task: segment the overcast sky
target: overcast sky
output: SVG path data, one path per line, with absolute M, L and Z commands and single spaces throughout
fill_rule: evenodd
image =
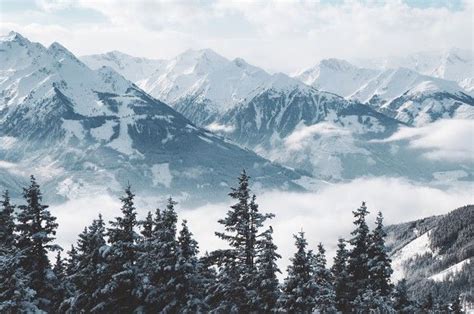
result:
M 229 58 L 242 57 L 251 63 L 273 70 L 291 72 L 312 65 L 321 58 L 334 57 L 350 59 L 355 58 L 406 54 L 423 50 L 443 50 L 453 47 L 473 49 L 473 27 L 474 1 L 464 0 L 401 0 L 379 1 L 368 0 L 354 1 L 333 0 L 307 1 L 259 1 L 241 0 L 237 1 L 221 0 L 184 1 L 76 0 L 0 0 L 0 32 L 4 34 L 11 30 L 18 31 L 30 39 L 47 45 L 56 40 L 76 54 L 81 55 L 117 50 L 134 55 L 155 58 L 169 58 L 189 48 L 211 48 Z

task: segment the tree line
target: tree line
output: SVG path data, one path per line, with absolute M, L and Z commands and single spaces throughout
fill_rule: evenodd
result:
M 178 217 L 175 210 L 176 202 L 170 197 L 165 207 L 148 213 L 142 221 L 138 219 L 132 189 L 127 187 L 121 201 L 120 215 L 107 224 L 100 214 L 80 233 L 76 244 L 72 245 L 64 258 L 61 248 L 54 243 L 58 223 L 42 200 L 41 189 L 32 175 L 30 185 L 22 191 L 25 204 L 17 206 L 13 205 L 6 191 L 0 205 L 0 312 L 10 313 L 43 311 L 53 313 L 197 313 L 201 312 L 222 313 L 337 313 L 391 313 L 431 312 L 436 304 L 410 299 L 405 279 L 394 285 L 390 279 L 392 268 L 386 247 L 382 213 L 378 213 L 373 230 L 369 229 L 366 219 L 368 212 L 365 202 L 354 212 L 354 229 L 349 240 L 339 239 L 337 251 L 332 266 L 328 268 L 324 246 L 320 243 L 315 251 L 310 250 L 303 231 L 294 235 L 296 251 L 290 261 L 284 281 L 280 283 L 277 276 L 280 271 L 276 262 L 281 257 L 273 240 L 273 228 L 267 222 L 275 216 L 270 213 L 262 213 L 249 187 L 249 176 L 244 171 L 239 175 L 237 186 L 228 194 L 235 202 L 219 222 L 225 230 L 214 235 L 228 243 L 228 248 L 199 255 L 198 244 L 184 219 L 178 229 Z M 459 300 L 452 300 L 447 308 L 454 313 L 461 313 Z M 49 262 L 48 252 L 58 251 L 54 263 Z

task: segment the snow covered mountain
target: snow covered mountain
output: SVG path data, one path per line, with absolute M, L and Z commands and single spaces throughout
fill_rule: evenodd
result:
M 408 68 L 421 74 L 458 82 L 461 82 L 462 80 L 474 77 L 474 51 L 453 48 L 445 51 L 441 51 L 421 52 L 404 56 L 397 57 L 393 56 L 385 58 L 365 59 L 354 60 L 355 64 L 362 67 L 381 70 L 385 70 L 402 67 Z
M 423 75 L 407 68 L 387 69 L 368 82 L 350 97 L 353 99 L 368 104 L 377 110 L 400 121 L 413 125 L 421 125 L 435 121 L 441 118 L 465 118 L 472 119 L 474 116 L 474 98 L 468 95 L 456 82 Z
M 248 64 L 242 59 L 229 60 L 209 49 L 203 50 L 189 50 L 179 55 L 175 58 L 161 63 L 151 75 L 135 80 L 136 84 L 151 95 L 170 105 L 196 124 L 203 126 L 212 122 L 216 117 L 243 100 L 257 87 L 269 79 L 270 75 L 263 70 Z M 94 68 L 107 63 L 90 62 L 92 58 L 98 61 L 99 57 L 83 57 L 84 62 Z M 136 66 L 131 65 L 122 69 L 116 69 L 125 76 L 127 72 L 132 72 Z M 102 61 L 108 54 L 100 57 Z
M 462 88 L 458 83 L 431 76 L 423 75 L 411 69 L 398 67 L 393 69 L 379 70 L 357 67 L 343 60 L 330 59 L 321 61 L 318 65 L 299 74 L 296 78 L 318 89 L 335 93 L 349 99 L 364 103 L 385 114 L 402 122 L 414 125 L 422 125 L 443 118 L 474 118 L 474 99 L 468 94 L 472 84 L 469 80 L 464 82 Z
M 30 42 L 19 34 L 13 32 L 0 40 L 0 144 L 0 186 L 14 191 L 32 174 L 36 174 L 47 189 L 59 197 L 70 198 L 97 190 L 119 192 L 128 181 L 137 189 L 152 194 L 175 194 L 182 191 L 181 198 L 209 200 L 219 196 L 219 190 L 224 198 L 229 185 L 243 168 L 247 168 L 257 184 L 263 187 L 286 188 L 300 188 L 293 181 L 301 177 L 298 173 L 274 164 L 250 151 L 241 148 L 224 139 L 198 127 L 168 106 L 150 96 L 109 67 L 102 67 L 97 70 L 90 69 L 65 48 L 56 42 L 47 48 L 39 44 Z
M 430 292 L 436 297 L 449 300 L 459 295 L 474 301 L 474 296 L 472 291 L 473 281 L 472 275 L 474 271 L 474 205 L 469 205 L 457 209 L 445 215 L 431 217 L 397 225 L 387 226 L 387 244 L 391 252 L 392 264 L 394 272 L 392 278 L 395 282 L 403 278 L 407 279 L 412 295 L 423 298 Z
M 149 77 L 157 70 L 167 65 L 165 60 L 150 59 L 131 56 L 118 51 L 107 52 L 109 53 L 84 56 L 79 59 L 92 69 L 98 69 L 103 66 L 107 66 L 113 69 L 132 82 L 137 82 L 145 79 Z
M 334 93 L 343 97 L 349 97 L 353 94 L 368 82 L 380 73 L 380 70 L 361 68 L 357 67 L 344 60 L 336 59 L 324 59 L 315 66 L 303 71 L 295 77 L 306 84 L 315 87 L 316 89 L 329 92 Z

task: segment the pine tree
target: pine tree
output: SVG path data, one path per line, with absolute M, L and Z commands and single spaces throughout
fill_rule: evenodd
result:
M 312 313 L 315 303 L 315 283 L 311 271 L 311 254 L 306 251 L 307 242 L 302 231 L 299 235 L 295 235 L 297 252 L 291 260 L 291 264 L 286 271 L 288 275 L 284 282 L 283 293 L 280 303 L 283 310 L 292 313 Z
M 174 207 L 177 203 L 171 198 L 169 198 L 166 208 L 162 213 L 158 208 L 156 211 L 153 227 L 153 231 L 144 251 L 146 253 L 141 256 L 139 262 L 140 270 L 144 275 L 140 276 L 145 278 L 145 283 L 141 288 L 144 298 L 145 310 L 150 311 L 172 311 L 176 310 L 177 302 L 176 297 L 177 295 L 175 283 L 177 258 L 177 249 L 176 230 L 177 216 Z
M 11 204 L 9 194 L 6 190 L 3 195 L 2 194 L 3 199 L 0 203 L 0 253 L 5 252 L 4 250 L 10 250 L 13 246 L 15 241 L 14 228 L 15 230 L 14 214 L 13 216 L 15 206 Z
M 65 272 L 67 276 L 69 276 L 73 275 L 76 271 L 78 264 L 78 254 L 76 249 L 74 245 L 71 245 L 71 249 L 67 252 L 68 256 L 67 260 L 66 261 L 66 267 Z
M 55 264 L 53 268 L 53 271 L 56 276 L 61 282 L 64 280 L 65 276 L 65 266 L 61 257 L 61 251 L 58 251 Z
M 186 219 L 182 223 L 182 228 L 179 234 L 178 241 L 178 256 L 176 272 L 176 282 L 177 302 L 176 306 L 179 311 L 183 313 L 192 313 L 201 312 L 206 309 L 203 299 L 202 282 L 198 272 L 199 268 L 197 255 L 198 253 L 198 243 L 193 239 L 192 234 L 189 230 Z
M 67 308 L 71 311 L 76 312 L 89 312 L 95 308 L 100 309 L 103 305 L 99 297 L 101 296 L 100 291 L 106 284 L 106 261 L 102 254 L 107 248 L 105 238 L 105 224 L 100 214 L 98 219 L 93 220 L 92 224 L 80 234 L 77 246 L 78 250 L 72 249 L 75 261 L 75 265 L 73 273 L 69 275 L 69 280 L 74 284 L 75 290 L 74 296 L 69 303 L 63 305 L 63 309 Z
M 350 241 L 352 248 L 349 254 L 348 266 L 350 299 L 351 301 L 355 300 L 357 296 L 362 296 L 369 283 L 369 258 L 368 254 L 369 238 L 369 229 L 366 223 L 366 217 L 369 213 L 365 204 L 365 201 L 360 208 L 353 212 L 355 220 L 354 219 L 355 230 L 350 233 L 354 236 Z
M 258 247 L 258 255 L 256 261 L 256 263 L 258 270 L 256 278 L 255 276 L 257 289 L 257 312 L 262 313 L 273 313 L 277 311 L 277 303 L 280 296 L 279 284 L 277 276 L 277 273 L 281 273 L 276 263 L 277 260 L 282 257 L 277 252 L 277 247 L 273 241 L 273 228 L 270 226 L 263 234 L 263 240 L 260 241 Z
M 338 247 L 331 270 L 334 282 L 335 298 L 337 310 L 343 313 L 346 313 L 350 311 L 349 294 L 348 279 L 349 281 L 348 268 L 348 252 L 346 248 L 346 244 L 344 239 L 340 238 L 338 241 Z
M 394 309 L 399 313 L 413 313 L 415 309 L 413 301 L 410 300 L 408 294 L 408 289 L 406 279 L 401 279 L 397 284 L 395 288 L 394 295 Z
M 153 217 L 151 212 L 148 212 L 145 220 L 141 222 L 142 228 L 141 235 L 142 233 L 143 238 L 146 240 L 151 238 L 153 233 L 153 225 L 154 227 Z
M 11 204 L 8 190 L 3 195 L 3 199 L 0 204 L 0 296 L 0 312 L 5 313 L 30 312 L 35 312 L 39 311 L 35 304 L 35 298 L 36 292 L 29 287 L 30 279 L 25 272 L 21 265 L 23 257 L 21 252 L 16 246 L 14 231 L 15 230 L 14 211 L 14 205 Z
M 17 244 L 22 256 L 21 265 L 27 274 L 31 281 L 29 286 L 36 291 L 38 300 L 38 306 L 44 310 L 53 310 L 56 295 L 58 294 L 58 286 L 47 255 L 47 251 L 55 251 L 61 248 L 51 243 L 54 239 L 58 225 L 55 217 L 51 215 L 47 205 L 42 204 L 42 196 L 39 185 L 36 182 L 35 178 L 31 175 L 31 183 L 29 187 L 24 189 L 23 196 L 27 204 L 18 206 L 19 212 L 17 216 L 18 222 L 16 228 L 18 232 L 18 240 Z
M 236 302 L 235 306 L 241 311 L 247 312 L 255 310 L 255 302 L 253 302 L 257 297 L 255 277 L 257 269 L 255 263 L 259 238 L 260 237 L 259 230 L 267 219 L 272 218 L 274 214 L 263 214 L 259 212 L 255 195 L 250 196 L 249 179 L 244 169 L 238 179 L 239 183 L 237 188 L 232 188 L 229 196 L 237 201 L 227 213 L 226 218 L 217 221 L 224 226 L 225 232 L 216 232 L 216 235 L 223 240 L 227 241 L 232 250 L 224 250 L 220 253 L 228 252 L 228 256 L 221 260 L 225 260 L 229 263 L 224 266 L 226 274 L 234 274 L 239 277 L 233 283 L 233 287 L 225 287 L 221 284 L 222 291 L 233 291 L 237 293 L 230 298 Z M 230 267 L 238 267 L 234 270 Z M 226 282 L 226 279 L 220 282 Z
M 316 293 L 315 298 L 315 308 L 322 313 L 336 313 L 335 298 L 335 294 L 334 287 L 332 283 L 332 278 L 331 273 L 326 267 L 326 263 L 325 250 L 321 242 L 318 246 L 318 251 L 314 257 L 313 262 L 313 277 L 314 277 Z
M 388 255 L 385 243 L 386 232 L 384 230 L 382 213 L 379 211 L 376 221 L 376 226 L 370 236 L 370 242 L 368 251 L 369 257 L 369 272 L 371 289 L 383 297 L 388 297 L 392 291 L 392 286 L 390 281 L 391 273 L 392 275 L 391 261 Z
M 135 294 L 136 283 L 135 281 L 137 272 L 135 267 L 136 255 L 136 244 L 138 239 L 138 235 L 134 230 L 138 223 L 136 217 L 136 209 L 134 205 L 134 195 L 131 191 L 130 185 L 125 189 L 125 196 L 121 198 L 122 206 L 121 210 L 122 216 L 116 217 L 114 221 L 110 221 L 111 227 L 107 229 L 108 242 L 110 243 L 110 248 L 106 254 L 107 260 L 107 271 L 109 278 L 108 282 L 102 290 L 105 292 L 104 303 L 94 309 L 100 311 L 131 312 L 137 308 L 137 300 Z

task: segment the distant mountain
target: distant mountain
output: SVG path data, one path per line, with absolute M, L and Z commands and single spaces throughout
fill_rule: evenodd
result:
M 248 64 L 242 59 L 229 60 L 209 49 L 203 50 L 189 50 L 179 55 L 175 58 L 161 63 L 150 75 L 135 81 L 137 85 L 154 97 L 169 104 L 193 122 L 202 126 L 209 124 L 219 115 L 242 101 L 257 87 L 269 79 L 270 75 L 263 70 Z M 97 67 L 102 63 L 96 63 L 95 60 L 103 60 L 107 55 L 100 57 L 83 57 L 84 62 L 93 67 Z M 116 69 L 125 76 L 127 72 L 133 72 L 136 65 L 129 63 L 130 66 L 123 69 Z M 127 58 L 122 56 L 120 63 L 125 63 Z
M 444 300 L 451 300 L 459 295 L 467 302 L 474 303 L 474 294 L 472 290 L 474 283 L 472 275 L 474 271 L 474 205 L 469 205 L 457 209 L 445 215 L 430 217 L 415 221 L 387 227 L 387 244 L 391 252 L 392 265 L 394 269 L 393 278 L 396 282 L 402 278 L 407 278 L 411 293 L 421 300 L 430 292 L 437 298 Z
M 36 174 L 47 189 L 55 193 L 58 198 L 73 198 L 79 195 L 109 190 L 113 192 L 119 191 L 129 182 L 137 189 L 153 195 L 173 194 L 188 200 L 210 199 L 224 197 L 229 188 L 242 168 L 248 169 L 257 186 L 286 189 L 302 189 L 294 181 L 302 176 L 292 170 L 273 164 L 252 152 L 241 148 L 224 139 L 194 125 L 184 117 L 163 103 L 153 98 L 109 67 L 91 70 L 58 42 L 46 48 L 13 32 L 0 40 L 0 144 L 0 184 L 1 188 L 11 188 L 14 193 L 30 174 Z
M 360 68 L 355 66 L 344 60 L 336 59 L 325 59 L 318 63 L 317 65 L 302 72 L 295 77 L 306 84 L 312 86 L 316 89 L 329 92 L 334 93 L 343 97 L 349 98 L 362 87 L 379 74 L 379 70 Z
M 473 70 L 474 66 L 474 51 L 454 48 L 444 51 L 421 52 L 399 57 L 392 56 L 385 58 L 364 59 L 354 60 L 354 63 L 358 66 L 380 70 L 384 70 L 402 67 L 410 69 L 421 74 L 444 79 L 459 82 L 466 79 L 473 78 L 474 76 Z
M 329 59 L 322 61 L 314 67 L 302 72 L 296 78 L 318 89 L 335 93 L 352 100 L 367 104 L 376 110 L 400 121 L 412 125 L 421 125 L 435 121 L 441 118 L 474 118 L 474 98 L 469 94 L 472 87 L 471 81 L 463 81 L 462 86 L 455 82 L 431 76 L 423 75 L 411 69 L 398 67 L 393 69 L 380 70 L 357 67 L 343 60 Z
M 79 59 L 92 69 L 99 69 L 103 66 L 107 66 L 113 69 L 132 82 L 136 82 L 148 78 L 156 71 L 164 67 L 166 64 L 166 60 L 160 60 L 136 57 L 131 56 L 118 51 L 107 52 L 109 53 L 84 56 Z

